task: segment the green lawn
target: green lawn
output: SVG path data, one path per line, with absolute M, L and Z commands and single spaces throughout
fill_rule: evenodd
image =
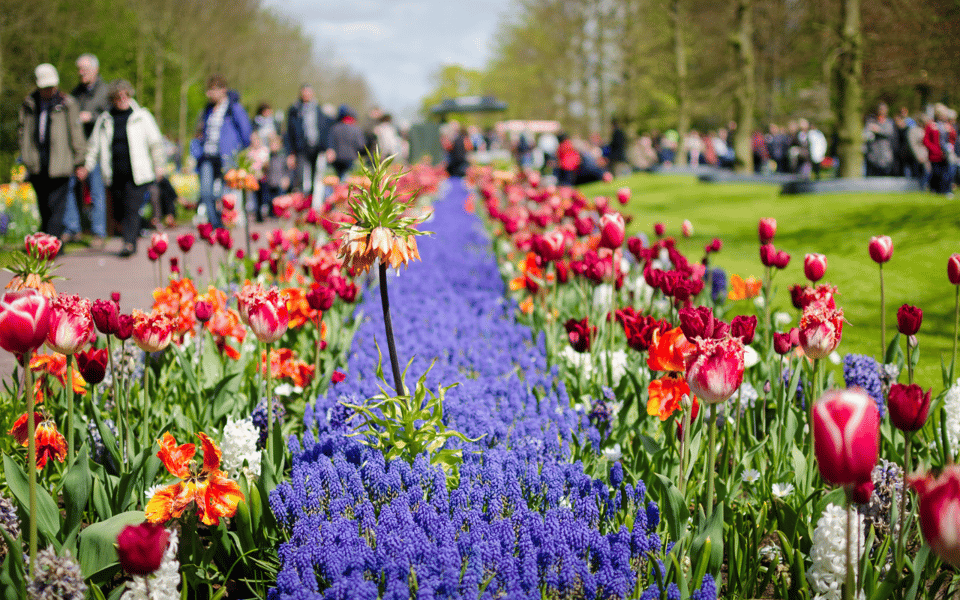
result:
M 615 196 L 615 189 L 625 185 L 633 190 L 632 199 L 622 211 L 634 217 L 627 234 L 643 231 L 652 236 L 653 223 L 663 222 L 684 253 L 693 261 L 702 258 L 704 245 L 717 236 L 724 242 L 723 250 L 711 260 L 731 274 L 763 276 L 763 268 L 759 260 L 757 224 L 760 217 L 774 217 L 779 224 L 774 244 L 792 254 L 790 265 L 773 279 L 778 292 L 772 308 L 791 312 L 795 326 L 799 315 L 790 303 L 789 286 L 805 282 L 802 259 L 807 252 L 826 254 L 829 266 L 824 281 L 838 286 L 838 303 L 847 318 L 839 353 L 864 353 L 879 358 L 879 267 L 868 257 L 868 242 L 873 235 L 889 235 L 895 244 L 893 258 L 884 267 L 887 302 L 887 341 L 896 333 L 896 310 L 904 303 L 917 305 L 925 312 L 919 338 L 921 352 L 917 383 L 941 391 L 940 355 L 949 363 L 952 348 L 955 290 L 946 277 L 946 262 L 951 253 L 960 252 L 960 213 L 952 200 L 928 193 L 871 193 L 780 196 L 779 186 L 755 184 L 699 183 L 694 176 L 637 174 L 608 183 L 583 187 L 584 194 Z M 694 237 L 683 240 L 679 225 L 688 218 L 694 226 Z

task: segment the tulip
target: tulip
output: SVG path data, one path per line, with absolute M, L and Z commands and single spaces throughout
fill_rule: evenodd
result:
M 111 292 L 111 299 L 119 308 L 120 298 L 121 300 L 121 295 L 119 291 L 115 291 Z
M 577 216 L 574 221 L 574 227 L 578 236 L 588 236 L 594 231 L 594 222 L 589 216 Z
M 203 300 L 198 300 L 195 304 L 195 314 L 197 318 L 201 323 L 205 323 L 211 319 L 214 311 L 213 306 L 209 301 Z
M 707 244 L 704 250 L 706 254 L 713 252 L 719 252 L 722 248 L 722 241 L 718 238 L 714 238 L 711 243 Z
M 545 234 L 535 238 L 534 251 L 546 261 L 555 261 L 560 259 L 564 256 L 566 249 L 566 237 L 561 229 L 555 229 Z
M 890 418 L 895 427 L 905 432 L 911 432 L 916 431 L 923 427 L 927 419 L 931 401 L 931 389 L 924 392 L 920 386 L 916 384 L 907 385 L 895 383 L 890 386 L 888 398 L 888 406 L 890 413 Z
M 84 351 L 80 351 L 76 353 L 76 361 L 81 374 L 84 380 L 93 385 L 100 383 L 104 380 L 108 358 L 107 349 L 102 349 L 90 348 Z
M 215 238 L 217 243 L 223 248 L 228 251 L 232 248 L 233 242 L 232 237 L 229 230 L 222 228 L 218 228 L 215 232 Z
M 785 269 L 788 265 L 790 261 L 791 257 L 786 251 L 780 250 L 773 256 L 771 261 L 773 266 L 780 270 Z
M 24 247 L 25 251 L 29 256 L 46 261 L 50 261 L 57 256 L 62 246 L 61 240 L 55 236 L 42 232 L 38 232 L 24 237 Z
M 155 248 L 151 246 L 147 251 L 147 256 L 150 261 L 154 262 L 158 261 L 160 256 Z
M 589 351 L 591 346 L 592 338 L 596 336 L 597 330 L 597 326 L 590 326 L 588 318 L 578 320 L 570 318 L 564 325 L 572 348 L 579 353 L 584 353 Z
M 678 313 L 681 331 L 687 340 L 694 340 L 698 338 L 709 339 L 714 338 L 719 339 L 725 336 L 730 328 L 726 323 L 714 317 L 713 312 L 709 307 L 699 306 L 681 308 Z
M 625 237 L 625 225 L 623 217 L 620 213 L 605 213 L 600 219 L 600 229 L 601 235 L 600 242 L 600 246 L 605 248 L 616 249 L 623 245 Z
M 774 261 L 775 261 L 777 252 L 773 244 L 767 243 L 760 246 L 760 259 L 762 264 L 766 267 L 770 267 L 774 266 Z
M 654 232 L 657 237 L 662 237 L 665 233 L 665 225 L 662 223 L 658 223 L 654 224 Z
M 681 231 L 684 237 L 690 238 L 693 234 L 693 227 L 692 223 L 688 220 L 684 220 L 681 226 Z
M 827 265 L 826 255 L 815 253 L 808 253 L 804 259 L 804 272 L 807 279 L 814 283 L 823 278 Z
M 956 567 L 960 567 L 960 491 L 960 465 L 947 465 L 937 478 L 928 473 L 923 476 L 907 478 L 908 483 L 918 494 L 918 512 L 921 530 L 926 541 L 934 552 L 944 561 Z
M 723 339 L 696 339 L 694 350 L 685 356 L 685 376 L 692 392 L 706 404 L 716 404 L 729 398 L 741 385 L 744 372 L 743 345 L 739 338 L 728 336 Z
M 954 253 L 948 260 L 947 269 L 948 279 L 952 285 L 960 285 L 960 254 Z
M 35 289 L 26 288 L 22 290 L 4 293 L 0 301 L 0 347 L 16 355 L 31 353 L 42 345 L 46 339 L 49 331 L 50 301 Z
M 95 337 L 94 324 L 91 314 L 91 301 L 74 294 L 61 294 L 51 302 L 47 340 L 47 345 L 55 351 L 65 355 L 72 355 Z
M 953 380 L 953 371 L 956 363 L 957 347 L 957 340 L 960 333 L 960 254 L 954 253 L 948 260 L 947 270 L 948 278 L 951 284 L 955 285 L 955 324 L 953 340 L 953 346 L 950 375 L 950 380 Z
M 887 262 L 891 259 L 893 252 L 893 242 L 889 236 L 875 236 L 870 239 L 868 250 L 871 258 L 874 262 L 880 264 Z
M 135 321 L 133 316 L 128 314 L 121 314 L 118 318 L 118 327 L 115 335 L 119 340 L 124 341 L 133 336 Z
M 617 192 L 617 197 L 618 201 L 622 206 L 628 203 L 631 197 L 631 189 L 628 187 L 620 187 Z
M 177 237 L 177 242 L 179 247 L 183 253 L 189 252 L 195 242 L 195 237 L 191 234 L 183 234 Z
M 306 295 L 307 302 L 312 309 L 320 311 L 326 311 L 330 309 L 336 297 L 336 293 L 331 287 L 327 286 L 315 285 Z
M 167 233 L 154 233 L 151 237 L 150 245 L 156 252 L 158 256 L 162 256 L 168 248 L 169 237 Z
M 237 259 L 239 260 L 243 260 L 244 259 L 246 255 L 244 250 L 242 249 L 238 249 L 235 254 Z
M 921 309 L 915 306 L 904 304 L 898 309 L 897 314 L 898 331 L 905 336 L 916 335 L 922 322 L 922 318 L 923 314 Z
M 285 299 L 280 295 L 279 288 L 271 287 L 270 289 L 257 294 L 250 299 L 246 307 L 248 323 L 255 336 L 262 342 L 269 343 L 277 341 L 287 330 L 289 319 Z
M 118 534 L 116 546 L 121 568 L 126 572 L 132 575 L 144 576 L 149 575 L 158 570 L 168 546 L 170 532 L 160 524 L 145 522 L 138 525 L 128 525 Z
M 135 309 L 132 316 L 133 320 L 133 337 L 136 344 L 144 351 L 150 353 L 162 351 L 168 346 L 172 338 L 172 324 L 168 317 L 159 313 L 147 314 Z
M 783 333 L 773 332 L 773 339 L 775 352 L 779 355 L 785 355 L 798 345 L 797 336 L 798 338 L 798 328 L 794 328 L 789 332 Z
M 777 228 L 777 221 L 773 218 L 760 218 L 758 228 L 759 238 L 762 246 L 771 242 L 775 236 Z
M 799 342 L 805 353 L 810 359 L 819 359 L 827 356 L 836 349 L 842 336 L 843 318 L 843 311 L 839 309 L 831 309 L 823 303 L 814 303 L 805 308 L 799 326 Z
M 199 237 L 205 241 L 211 246 L 215 244 L 215 240 L 213 234 L 214 229 L 212 224 L 208 223 L 202 223 L 197 225 L 198 233 Z
M 604 196 L 599 196 L 594 199 L 594 205 L 598 213 L 598 214 L 602 215 L 606 213 L 609 207 L 609 199 Z
M 860 483 L 871 480 L 872 471 L 878 460 L 879 440 L 879 414 L 875 400 L 858 387 L 844 390 L 828 390 L 812 406 L 814 449 L 818 464 L 823 479 L 832 484 L 852 488 Z
M 875 488 L 874 482 L 868 480 L 858 484 L 852 489 L 851 498 L 854 503 L 861 504 L 869 504 Z
M 740 338 L 744 345 L 749 345 L 753 341 L 758 321 L 756 316 L 736 316 L 732 321 L 730 327 L 731 337 Z

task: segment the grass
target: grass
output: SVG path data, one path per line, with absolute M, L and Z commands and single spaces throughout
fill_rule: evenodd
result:
M 839 354 L 856 353 L 880 358 L 879 323 L 880 304 L 878 266 L 869 257 L 867 247 L 872 235 L 889 235 L 894 243 L 893 257 L 884 267 L 887 314 L 887 343 L 896 333 L 896 310 L 903 304 L 913 304 L 924 310 L 923 323 L 919 334 L 920 354 L 916 382 L 937 392 L 942 389 L 940 359 L 950 362 L 953 342 L 955 289 L 946 278 L 946 262 L 951 253 L 960 252 L 960 212 L 950 209 L 951 200 L 928 193 L 857 193 L 780 196 L 778 186 L 763 184 L 699 183 L 694 176 L 637 174 L 605 184 L 594 184 L 581 189 L 589 197 L 604 195 L 613 198 L 618 187 L 629 186 L 634 193 L 622 212 L 634 218 L 628 226 L 628 235 L 643 231 L 652 237 L 653 224 L 661 221 L 690 260 L 701 260 L 704 246 L 716 236 L 723 241 L 723 250 L 710 260 L 731 274 L 763 276 L 763 268 L 759 260 L 757 225 L 760 217 L 774 217 L 779 224 L 774 244 L 792 255 L 790 265 L 773 279 L 777 291 L 772 309 L 791 313 L 794 327 L 800 315 L 790 303 L 789 286 L 806 282 L 803 272 L 803 255 L 815 251 L 827 255 L 828 267 L 823 281 L 838 286 L 837 305 L 844 310 L 846 320 Z M 681 238 L 680 226 L 688 218 L 695 228 L 691 239 Z M 749 313 L 753 307 L 742 306 L 734 310 Z M 839 367 L 835 368 L 838 381 L 843 381 Z

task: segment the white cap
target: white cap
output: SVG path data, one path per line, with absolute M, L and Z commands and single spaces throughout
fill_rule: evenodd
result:
M 59 85 L 59 78 L 57 70 L 52 64 L 44 63 L 37 66 L 35 70 L 36 83 L 39 88 L 44 88 L 55 87 Z

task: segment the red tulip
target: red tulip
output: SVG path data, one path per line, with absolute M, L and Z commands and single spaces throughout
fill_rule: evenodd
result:
M 790 331 L 785 333 L 773 332 L 774 351 L 779 355 L 785 355 L 798 345 L 794 338 L 798 331 L 795 327 Z
M 708 306 L 682 307 L 678 312 L 681 330 L 687 340 L 694 340 L 698 338 L 709 339 L 719 339 L 725 337 L 729 330 L 729 326 L 721 320 L 715 318 L 713 312 Z
M 337 295 L 343 300 L 348 303 L 353 303 L 356 299 L 358 292 L 358 286 L 352 281 L 344 281 L 336 287 Z
M 600 229 L 601 235 L 600 242 L 600 246 L 605 248 L 616 249 L 623 245 L 625 237 L 625 225 L 623 217 L 620 213 L 605 213 L 600 219 Z
M 159 313 L 147 314 L 135 309 L 132 316 L 133 320 L 133 338 L 138 347 L 149 353 L 162 351 L 171 343 L 173 326 L 168 317 Z
M 162 256 L 168 248 L 168 243 L 169 239 L 167 233 L 154 233 L 151 237 L 150 246 L 154 248 L 158 256 Z
M 948 278 L 951 284 L 956 285 L 960 285 L 960 254 L 955 253 L 948 258 L 947 270 Z
M 744 345 L 748 345 L 753 341 L 757 324 L 757 316 L 738 316 L 733 318 L 730 328 L 731 336 L 736 338 L 740 338 Z
M 806 277 L 812 282 L 816 282 L 823 278 L 827 265 L 827 260 L 825 255 L 816 253 L 809 253 L 805 256 L 804 263 L 804 272 Z
M 593 220 L 588 216 L 582 215 L 574 218 L 574 227 L 577 235 L 582 236 L 590 235 L 593 231 L 595 226 Z
M 555 261 L 561 259 L 564 255 L 566 251 L 566 243 L 567 239 L 563 232 L 559 229 L 554 229 L 549 232 L 535 238 L 533 249 L 544 261 Z
M 223 248 L 229 251 L 232 247 L 233 243 L 231 234 L 230 234 L 229 230 L 222 228 L 218 228 L 215 232 L 215 238 L 218 244 Z
M 92 347 L 84 351 L 79 351 L 75 354 L 77 365 L 84 380 L 92 384 L 97 384 L 104 381 L 108 358 L 107 349 L 97 349 Z
M 183 253 L 189 252 L 195 242 L 195 237 L 191 234 L 183 234 L 177 237 L 177 241 L 178 245 Z
M 118 316 L 118 327 L 115 335 L 119 340 L 124 341 L 133 336 L 135 321 L 133 316 L 128 314 L 122 314 Z
M 118 536 L 116 545 L 120 564 L 123 570 L 132 575 L 146 576 L 156 571 L 160 566 L 169 542 L 170 532 L 160 524 L 145 522 L 138 525 L 130 525 L 125 527 Z
M 29 255 L 36 258 L 49 261 L 55 258 L 61 249 L 62 244 L 61 240 L 54 236 L 42 232 L 38 232 L 24 237 L 25 252 Z
M 904 304 L 897 310 L 897 317 L 898 331 L 905 336 L 915 335 L 921 326 L 923 313 L 921 309 L 915 306 Z
M 609 199 L 604 196 L 599 196 L 594 199 L 594 205 L 598 213 L 598 214 L 602 215 L 606 213 L 609 207 Z
M 156 249 L 152 246 L 147 249 L 147 256 L 150 261 L 155 262 L 159 259 L 159 255 Z
M 895 383 L 890 386 L 888 398 L 888 405 L 891 421 L 900 431 L 911 432 L 916 431 L 923 427 L 927 419 L 931 401 L 931 389 L 924 393 L 921 387 L 916 384 L 907 385 Z
M 843 318 L 843 311 L 839 309 L 831 309 L 826 304 L 815 302 L 805 308 L 799 324 L 799 343 L 808 357 L 813 359 L 824 358 L 836 349 L 842 336 Z
M 867 481 L 861 482 L 854 487 L 851 494 L 852 501 L 857 504 L 869 504 L 875 488 L 875 484 L 870 480 Z
M 617 192 L 617 198 L 620 204 L 623 205 L 627 204 L 631 197 L 631 189 L 628 187 L 620 187 Z
M 923 536 L 934 552 L 944 561 L 956 567 L 960 567 L 960 491 L 960 465 L 947 465 L 938 477 L 932 477 L 930 473 L 920 476 L 907 478 L 908 483 L 917 492 L 919 499 L 918 513 Z
M 119 291 L 113 291 L 115 292 L 111 292 L 111 299 L 118 307 L 119 309 L 119 304 L 121 297 L 121 295 Z
M 289 318 L 285 300 L 281 295 L 278 288 L 273 287 L 254 295 L 249 300 L 246 307 L 248 322 L 254 334 L 261 342 L 270 343 L 277 341 L 287 330 Z
M 47 345 L 52 349 L 62 354 L 71 355 L 75 353 L 95 337 L 94 324 L 91 314 L 91 301 L 74 294 L 61 294 L 51 302 L 47 340 Z
M 213 233 L 214 229 L 212 224 L 208 223 L 202 223 L 197 226 L 198 232 L 199 237 L 205 241 L 211 246 L 215 244 L 215 241 Z
M 761 245 L 767 244 L 771 242 L 775 236 L 777 228 L 777 221 L 773 218 L 761 218 L 759 221 L 758 232 Z
M 195 304 L 195 314 L 198 321 L 205 323 L 211 319 L 214 311 L 212 303 L 205 300 L 198 300 Z
M 26 288 L 22 290 L 4 293 L 0 301 L 0 347 L 14 354 L 27 354 L 39 348 L 45 341 L 49 330 L 50 301 L 34 288 Z
M 334 371 L 331 376 L 331 383 L 336 384 L 343 382 L 345 379 L 345 374 L 339 371 Z
M 582 353 L 588 352 L 591 346 L 592 338 L 596 336 L 597 330 L 597 326 L 590 326 L 588 318 L 581 319 L 583 320 L 569 319 L 565 324 L 565 326 L 571 346 L 575 351 Z
M 887 262 L 891 259 L 893 252 L 893 242 L 889 236 L 873 236 L 869 243 L 869 253 L 872 260 L 880 264 Z
M 761 263 L 766 267 L 773 267 L 776 256 L 777 252 L 773 244 L 767 243 L 762 245 L 761 245 L 759 250 Z
M 244 250 L 242 249 L 238 249 L 235 254 L 237 259 L 239 260 L 243 260 L 244 259 L 246 255 Z
M 778 269 L 785 269 L 788 265 L 790 261 L 791 257 L 786 251 L 780 250 L 772 257 L 772 265 Z
M 684 237 L 690 238 L 693 234 L 693 227 L 692 223 L 688 220 L 684 220 L 681 225 L 681 231 Z
M 330 309 L 336 297 L 336 292 L 328 286 L 314 285 L 306 295 L 306 299 L 310 307 L 315 310 L 322 311 L 326 311 Z
M 728 337 L 721 339 L 708 339 L 698 338 L 695 343 L 695 349 L 685 357 L 685 378 L 692 392 L 702 401 L 708 404 L 715 404 L 727 400 L 741 385 L 745 368 L 744 361 L 743 345 L 739 338 Z
M 718 252 L 722 249 L 722 241 L 718 238 L 714 238 L 711 243 L 707 244 L 704 249 L 706 254 Z
M 812 409 L 814 448 L 821 475 L 829 483 L 851 488 L 863 482 L 871 480 L 872 471 L 878 460 L 879 440 L 879 414 L 875 400 L 858 387 L 844 390 L 829 390 L 815 402 Z
M 654 226 L 654 232 L 657 237 L 662 237 L 665 233 L 665 225 L 662 223 L 655 223 Z
M 791 300 L 794 307 L 801 310 L 805 309 L 807 306 L 815 302 L 820 302 L 825 304 L 830 308 L 836 308 L 834 297 L 838 288 L 834 286 L 826 284 L 822 284 L 815 287 L 795 285 L 790 288 Z

